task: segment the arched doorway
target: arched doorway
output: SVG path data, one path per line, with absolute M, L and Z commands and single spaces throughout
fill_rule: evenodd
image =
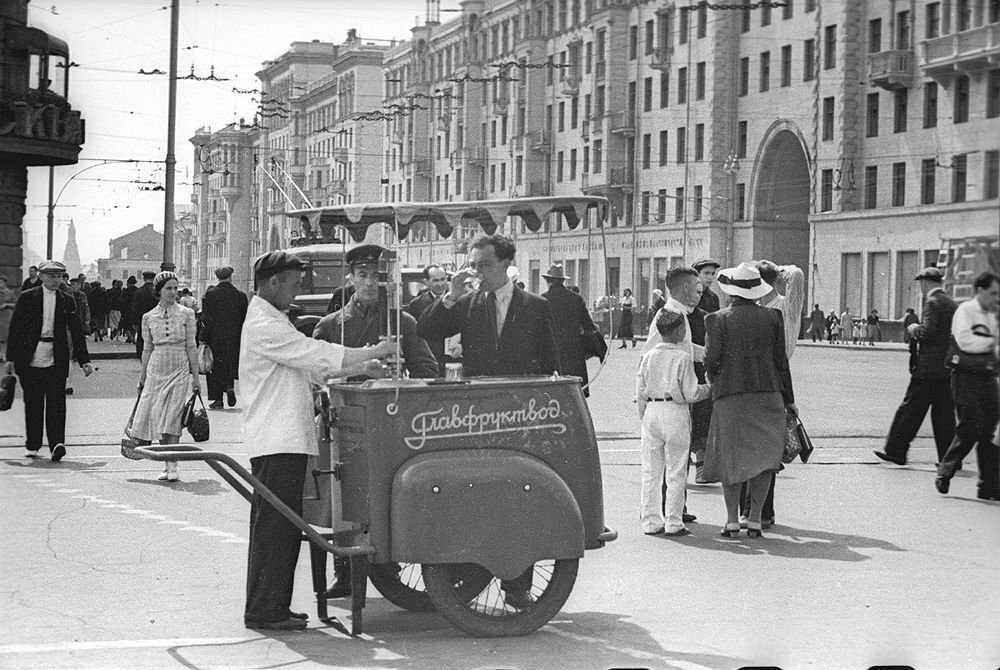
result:
M 803 136 L 795 125 L 786 121 L 779 121 L 772 126 L 761 143 L 753 189 L 752 247 L 754 259 L 769 259 L 780 265 L 795 264 L 805 272 L 807 284 L 806 296 L 810 295 L 808 284 L 810 277 L 809 209 L 810 205 L 810 169 Z

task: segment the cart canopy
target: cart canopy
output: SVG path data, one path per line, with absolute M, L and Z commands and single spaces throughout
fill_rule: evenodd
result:
M 553 213 L 562 215 L 569 229 L 575 229 L 591 208 L 596 209 L 599 221 L 603 222 L 607 218 L 609 202 L 605 197 L 576 195 L 572 196 L 538 197 L 473 201 L 415 203 L 379 203 L 339 205 L 286 211 L 286 216 L 298 218 L 307 237 L 336 238 L 335 229 L 339 227 L 347 230 L 354 241 L 363 241 L 369 226 L 376 223 L 385 224 L 394 229 L 398 240 L 404 240 L 413 226 L 418 223 L 431 222 L 442 237 L 447 237 L 465 221 L 475 221 L 488 234 L 493 234 L 508 216 L 519 216 L 533 233 L 538 231 L 546 217 Z

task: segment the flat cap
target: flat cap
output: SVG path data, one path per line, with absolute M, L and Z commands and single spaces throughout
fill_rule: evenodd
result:
M 153 270 L 143 270 L 141 274 L 142 274 L 143 279 L 148 279 L 152 280 L 158 275 L 157 271 Z
M 215 270 L 215 274 L 218 279 L 223 280 L 229 279 L 232 275 L 234 271 L 233 267 L 227 266 L 223 266 Z
M 718 269 L 721 268 L 721 264 L 717 261 L 711 258 L 705 257 L 707 258 L 700 258 L 694 261 L 691 266 L 694 269 L 698 271 L 705 267 L 713 266 Z
M 937 267 L 930 266 L 923 269 L 920 273 L 916 275 L 915 280 L 919 280 L 926 279 L 934 281 L 943 281 L 944 277 L 944 273 Z
M 345 256 L 345 260 L 348 265 L 352 267 L 356 265 L 378 265 L 380 257 L 387 250 L 379 245 L 371 244 L 366 244 L 355 247 L 348 251 Z
M 280 273 L 286 270 L 297 269 L 303 270 L 310 267 L 310 265 L 294 254 L 282 251 L 271 251 L 257 258 L 254 263 L 253 268 L 255 281 L 269 277 Z
M 46 260 L 39 264 L 38 269 L 39 273 L 57 273 L 61 275 L 66 272 L 66 266 L 61 262 L 54 260 Z

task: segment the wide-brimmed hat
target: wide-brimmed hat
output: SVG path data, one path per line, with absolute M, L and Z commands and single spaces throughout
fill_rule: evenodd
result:
M 726 294 L 751 300 L 756 300 L 771 292 L 772 286 L 763 281 L 757 268 L 751 263 L 744 262 L 733 268 L 727 268 L 719 271 L 718 276 L 719 288 Z
M 547 272 L 540 275 L 544 278 L 558 280 L 567 280 L 573 278 L 564 274 L 564 269 L 562 264 L 553 262 Z

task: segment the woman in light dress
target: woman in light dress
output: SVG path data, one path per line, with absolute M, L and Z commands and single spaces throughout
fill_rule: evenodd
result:
M 139 382 L 140 397 L 133 423 L 133 436 L 150 441 L 157 439 L 161 445 L 178 444 L 182 432 L 181 417 L 183 409 L 191 394 L 200 392 L 197 348 L 195 343 L 196 323 L 194 311 L 177 303 L 178 291 L 178 276 L 171 272 L 160 272 L 154 280 L 154 289 L 159 299 L 158 305 L 140 318 L 144 345 L 141 358 L 142 367 Z M 179 481 L 177 462 L 168 460 L 158 480 L 172 482 Z

